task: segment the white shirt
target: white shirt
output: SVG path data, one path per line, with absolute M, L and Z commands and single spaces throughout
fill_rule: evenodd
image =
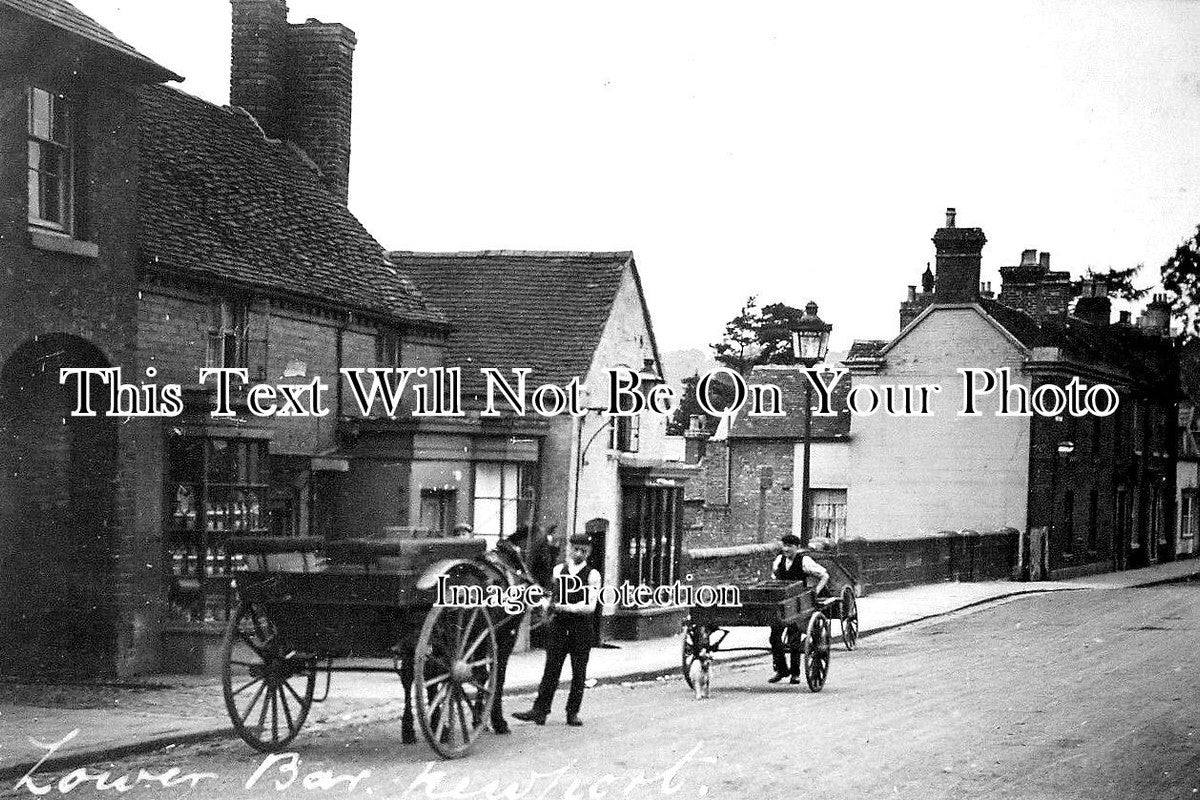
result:
M 587 579 L 586 585 L 589 590 L 583 602 L 575 603 L 557 602 L 555 608 L 557 612 L 578 613 L 590 613 L 594 611 L 599 589 L 601 585 L 601 579 L 598 571 L 591 569 Z M 565 573 L 578 578 L 581 571 L 590 569 L 586 562 L 576 565 L 569 563 L 559 564 L 554 567 L 553 574 L 555 581 Z
M 802 569 L 806 575 L 819 579 L 827 575 L 827 570 L 807 554 L 800 555 Z M 785 570 L 790 569 L 795 559 L 788 559 L 785 554 L 780 554 L 777 558 L 773 567 L 772 572 L 782 564 Z

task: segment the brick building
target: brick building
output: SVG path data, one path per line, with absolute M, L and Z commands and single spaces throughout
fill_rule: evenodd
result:
M 1067 314 L 1068 274 L 1049 271 L 1049 258 L 1027 250 L 1020 266 L 1001 270 L 1006 281 L 997 300 L 981 295 L 980 256 L 986 239 L 981 229 L 956 227 L 953 210 L 936 234 L 937 270 L 931 298 L 894 340 L 883 345 L 862 343 L 850 365 L 857 385 L 938 384 L 943 387 L 930 417 L 863 415 L 855 420 L 847 523 L 854 536 L 894 543 L 907 568 L 934 575 L 946 569 L 929 569 L 928 559 L 950 560 L 952 548 L 929 545 L 949 531 L 983 535 L 987 551 L 1037 572 L 1045 560 L 1050 573 L 1059 576 L 1146 564 L 1173 555 L 1174 438 L 1166 421 L 1175 419 L 1174 359 L 1160 302 L 1152 303 L 1140 326 L 1110 322 L 1110 305 L 1103 287 L 1089 285 L 1072 314 Z M 1012 385 L 1032 390 L 1047 382 L 1063 386 L 1076 376 L 1085 384 L 1108 383 L 1120 393 L 1120 408 L 1113 416 L 997 416 L 999 389 L 981 399 L 978 416 L 959 416 L 963 367 L 1009 371 Z
M 1180 385 L 1176 474 L 1176 540 L 1175 549 L 1177 557 L 1195 557 L 1200 550 L 1197 534 L 1200 526 L 1200 418 L 1200 343 L 1192 342 L 1184 346 L 1180 354 Z
M 633 253 L 489 251 L 472 253 L 390 253 L 395 264 L 410 272 L 432 300 L 445 310 L 454 326 L 445 363 L 462 368 L 468 417 L 480 411 L 488 389 L 479 367 L 495 367 L 510 375 L 513 368 L 527 368 L 529 392 L 543 384 L 565 385 L 574 378 L 580 379 L 585 416 L 560 415 L 544 419 L 540 476 L 525 468 L 514 472 L 515 483 L 536 500 L 536 517 L 542 525 L 556 525 L 561 534 L 587 527 L 593 534 L 593 565 L 603 573 L 605 584 L 667 585 L 678 578 L 683 542 L 683 488 L 695 468 L 684 465 L 678 439 L 666 436 L 667 415 L 647 411 L 627 418 L 601 413 L 609 394 L 609 370 L 621 368 L 638 374 L 644 391 L 662 383 L 662 366 Z M 609 607 L 603 610 L 607 635 L 617 638 L 639 638 L 677 631 L 683 608 L 644 610 Z M 505 518 L 503 533 L 511 532 L 515 519 Z
M 153 426 L 139 421 L 123 426 L 114 419 L 71 417 L 75 396 L 57 381 L 60 367 L 117 367 L 134 376 L 145 366 L 137 351 L 138 90 L 144 85 L 178 79 L 63 1 L 0 1 L 0 182 L 0 585 L 0 633 L 6 643 L 0 656 L 0 672 L 33 671 L 43 675 L 75 674 L 102 662 L 108 670 L 145 668 L 154 621 L 139 599 L 161 583 L 161 573 L 143 566 L 144 543 L 156 535 L 159 507 L 143 502 L 153 487 L 136 471 L 141 451 L 153 444 Z M 107 394 L 99 390 L 93 400 L 98 408 L 107 409 Z
M 690 548 L 725 547 L 776 541 L 783 533 L 801 534 L 801 526 L 805 401 L 805 381 L 797 365 L 762 365 L 754 367 L 747 379 L 750 384 L 779 386 L 783 414 L 776 416 L 752 416 L 741 412 L 726 421 L 706 447 L 703 474 L 705 497 L 703 522 L 688 535 Z M 837 416 L 812 416 L 810 472 L 812 535 L 839 540 L 846 537 L 845 519 L 852 423 L 844 401 L 851 382 L 845 378 L 836 385 L 831 401 Z

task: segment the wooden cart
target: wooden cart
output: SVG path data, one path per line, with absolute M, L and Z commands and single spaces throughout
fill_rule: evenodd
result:
M 739 587 L 741 606 L 693 606 L 683 627 L 681 651 L 683 676 L 689 687 L 694 688 L 691 674 L 693 662 L 711 657 L 715 652 L 770 652 L 770 647 L 721 647 L 731 627 L 764 627 L 773 625 L 794 626 L 802 631 L 803 669 L 807 685 L 813 693 L 822 690 L 828 676 L 831 650 L 831 628 L 828 615 L 829 608 L 841 598 L 832 598 L 818 601 L 804 583 L 771 580 Z
M 437 579 L 444 575 L 447 585 L 480 586 L 488 579 L 483 564 L 485 543 L 479 539 L 346 540 L 330 542 L 315 538 L 246 537 L 230 539 L 228 547 L 247 561 L 248 571 L 237 573 L 236 588 L 240 602 L 224 637 L 222 680 L 225 703 L 237 734 L 252 747 L 267 752 L 280 750 L 296 737 L 314 703 L 327 698 L 332 671 L 376 670 L 381 667 L 334 667 L 339 659 L 389 659 L 401 677 L 406 694 L 412 686 L 421 733 L 432 748 L 445 759 L 464 755 L 485 727 L 497 690 L 498 650 L 495 619 L 485 608 L 434 606 Z M 320 673 L 325 672 L 324 694 L 313 698 Z M 410 712 L 406 713 L 407 731 L 412 729 Z

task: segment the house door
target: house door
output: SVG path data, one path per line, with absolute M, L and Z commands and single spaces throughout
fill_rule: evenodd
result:
M 92 401 L 99 417 L 73 417 L 74 390 L 58 383 L 60 368 L 109 366 L 101 353 L 87 342 L 57 334 L 23 344 L 0 369 L 0 584 L 6 588 L 0 594 L 0 672 L 64 677 L 111 673 L 115 649 L 112 592 L 113 535 L 117 437 L 115 421 L 102 415 L 108 406 L 103 386 L 93 393 Z

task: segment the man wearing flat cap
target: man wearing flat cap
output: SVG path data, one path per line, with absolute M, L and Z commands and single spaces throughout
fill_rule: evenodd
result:
M 579 714 L 585 687 L 587 664 L 594 637 L 593 615 L 601 582 L 600 573 L 586 564 L 592 548 L 590 537 L 585 533 L 577 533 L 570 536 L 567 562 L 555 566 L 553 572 L 554 614 L 548 626 L 546 661 L 537 697 L 530 711 L 513 714 L 514 718 L 543 725 L 550 712 L 564 663 L 569 656 L 571 662 L 572 676 L 566 707 L 567 725 L 575 727 L 583 726 Z
M 809 582 L 809 577 L 816 580 L 814 594 L 818 596 L 830 579 L 827 570 L 806 553 L 800 551 L 801 539 L 791 533 L 781 536 L 782 552 L 775 560 L 772 566 L 772 578 L 777 580 Z M 768 681 L 775 684 L 790 675 L 791 684 L 800 684 L 801 664 L 801 632 L 798 625 L 787 626 L 772 624 L 769 640 L 775 673 Z M 791 668 L 789 673 L 783 638 L 786 629 L 789 640 L 787 649 L 790 656 Z

